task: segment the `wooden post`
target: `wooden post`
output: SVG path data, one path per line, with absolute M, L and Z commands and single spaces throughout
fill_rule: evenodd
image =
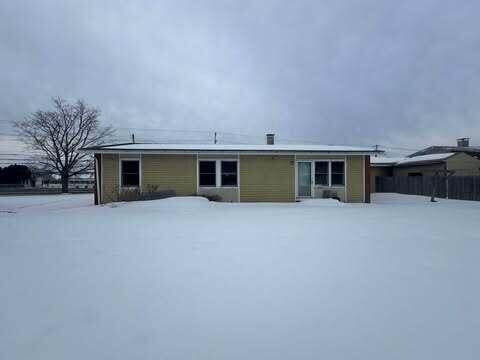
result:
M 441 173 L 445 175 L 445 180 L 448 187 L 448 178 L 454 174 L 455 172 L 455 170 L 436 170 L 433 179 L 433 184 L 432 193 L 430 201 L 432 202 L 436 202 L 435 198 L 436 194 L 437 185 L 438 181 L 438 175 Z M 446 194 L 448 194 L 448 190 L 447 188 Z

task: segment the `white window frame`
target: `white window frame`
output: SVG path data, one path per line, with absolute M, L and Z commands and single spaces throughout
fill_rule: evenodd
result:
M 120 157 L 119 160 L 119 190 L 130 190 L 137 189 L 141 191 L 142 189 L 142 163 L 141 158 L 133 157 L 135 158 L 125 157 Z M 139 164 L 139 185 L 137 186 L 123 186 L 123 179 L 122 174 L 123 162 L 126 161 L 137 161 Z
M 212 189 L 216 188 L 231 189 L 235 189 L 239 188 L 239 179 L 240 175 L 239 168 L 239 159 L 237 158 L 213 159 L 203 158 L 197 158 L 197 189 Z M 234 186 L 222 186 L 221 181 L 221 166 L 222 162 L 236 162 L 237 166 L 237 184 Z M 215 162 L 215 173 L 216 177 L 215 186 L 204 186 L 200 185 L 200 162 L 205 161 Z

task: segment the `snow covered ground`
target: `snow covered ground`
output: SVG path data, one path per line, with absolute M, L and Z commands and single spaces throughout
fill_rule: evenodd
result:
M 384 194 L 374 196 L 374 204 L 345 204 L 322 200 L 290 204 L 230 204 L 209 202 L 202 198 L 180 198 L 96 207 L 91 205 L 93 195 L 32 196 L 0 197 L 0 359 L 359 359 L 478 359 L 480 355 L 480 203 L 448 200 L 431 203 L 424 197 Z

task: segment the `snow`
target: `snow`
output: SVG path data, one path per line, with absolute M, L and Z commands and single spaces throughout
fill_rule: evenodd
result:
M 424 197 L 377 193 L 372 204 L 344 204 L 331 200 L 316 200 L 287 204 L 246 204 L 214 203 L 197 196 L 92 207 L 93 195 L 0 197 L 0 359 L 350 359 L 477 359 L 480 352 L 480 289 L 478 285 L 480 242 L 480 203 L 440 199 L 438 203 L 431 203 Z
M 36 195 L 14 196 L 0 196 L 0 212 L 15 213 L 19 212 L 24 213 L 31 213 L 46 212 L 84 207 L 92 207 L 92 194 L 63 194 L 61 195 Z
M 145 150 L 156 151 L 236 151 L 296 151 L 329 152 L 350 152 L 373 153 L 375 148 L 371 147 L 339 146 L 340 145 L 297 145 L 285 144 L 263 145 L 222 144 L 150 144 L 134 144 L 112 145 L 103 147 L 102 150 L 110 150 L 141 151 Z
M 440 154 L 433 154 L 417 156 L 410 158 L 406 158 L 398 162 L 397 165 L 403 165 L 413 163 L 433 162 L 438 161 L 445 160 L 450 157 L 454 155 L 456 153 L 442 153 Z
M 456 153 L 442 153 L 440 154 L 433 154 L 411 157 L 413 158 L 400 158 L 377 156 L 378 157 L 371 156 L 370 161 L 373 166 L 398 165 L 402 165 L 414 163 L 424 163 L 435 162 L 445 160 Z
M 373 166 L 378 165 L 394 165 L 399 162 L 405 159 L 406 158 L 390 157 L 376 156 L 371 156 L 370 158 L 370 162 Z

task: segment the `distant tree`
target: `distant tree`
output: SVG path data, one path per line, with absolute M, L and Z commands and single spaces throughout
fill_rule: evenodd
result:
M 22 184 L 26 181 L 32 181 L 32 174 L 30 170 L 27 166 L 23 165 L 19 165 L 15 164 L 16 165 L 11 165 L 0 169 L 0 184 Z
M 101 127 L 99 120 L 100 111 L 96 108 L 88 106 L 84 101 L 79 100 L 71 104 L 61 98 L 53 98 L 53 110 L 39 110 L 33 113 L 23 120 L 14 123 L 21 140 L 31 148 L 41 154 L 38 159 L 40 164 L 46 169 L 58 174 L 61 178 L 62 186 L 62 192 L 68 192 L 68 181 L 70 177 L 84 173 L 91 169 L 93 163 L 91 155 L 79 152 L 80 148 L 103 143 L 113 132 L 112 127 Z

